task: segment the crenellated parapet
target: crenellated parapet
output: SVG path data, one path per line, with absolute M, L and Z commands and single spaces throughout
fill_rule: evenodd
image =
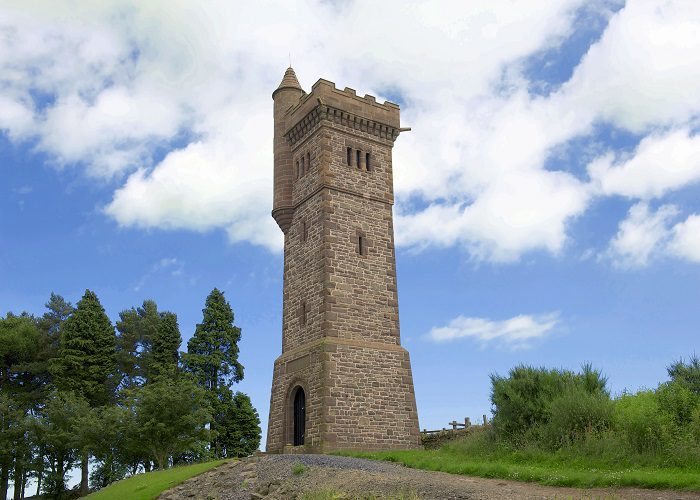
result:
M 289 108 L 286 114 L 286 123 L 290 126 L 285 134 L 285 138 L 292 147 L 301 140 L 322 121 L 338 124 L 376 137 L 383 140 L 394 141 L 400 133 L 400 111 L 399 106 L 388 101 L 379 104 L 373 95 L 358 96 L 355 90 L 347 87 L 343 90 L 337 89 L 334 83 L 320 78 L 312 88 L 311 93 L 303 95 L 297 105 Z

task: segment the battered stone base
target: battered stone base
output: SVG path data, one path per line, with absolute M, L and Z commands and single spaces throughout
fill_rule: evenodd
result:
M 333 338 L 325 338 L 305 345 L 285 353 L 276 360 L 274 370 L 267 444 L 267 452 L 280 453 L 290 449 L 316 453 L 348 449 L 375 450 L 420 448 L 420 436 L 408 352 L 399 345 Z M 292 447 L 293 425 L 293 394 L 297 387 L 302 387 L 306 395 L 306 433 L 304 446 Z

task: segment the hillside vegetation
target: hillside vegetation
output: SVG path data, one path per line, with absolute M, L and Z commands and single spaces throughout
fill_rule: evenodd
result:
M 552 485 L 588 487 L 599 486 L 630 486 L 700 490 L 700 360 L 694 356 L 687 362 L 679 361 L 668 367 L 670 380 L 653 389 L 610 397 L 606 377 L 586 364 L 580 372 L 520 366 L 512 369 L 507 376 L 491 375 L 493 418 L 491 427 L 471 433 L 463 439 L 446 444 L 440 450 L 368 453 L 356 453 L 352 455 L 399 462 L 411 467 L 455 473 L 529 481 Z
M 188 479 L 227 462 L 225 459 L 189 465 L 174 467 L 169 469 L 134 475 L 126 479 L 113 483 L 99 491 L 88 496 L 92 500 L 121 500 L 125 499 L 136 500 L 150 500 L 155 498 L 164 491 L 174 487 Z

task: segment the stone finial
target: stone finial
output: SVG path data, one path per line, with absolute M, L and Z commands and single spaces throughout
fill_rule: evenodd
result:
M 295 89 L 302 90 L 294 70 L 291 66 L 286 70 L 282 80 L 275 92 L 282 89 L 287 88 L 291 88 Z

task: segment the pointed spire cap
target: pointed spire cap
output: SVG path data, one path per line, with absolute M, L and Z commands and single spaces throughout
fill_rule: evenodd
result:
M 273 98 L 277 91 L 287 88 L 295 89 L 299 90 L 303 92 L 296 75 L 292 67 L 288 67 L 280 84 L 277 89 L 273 93 Z

